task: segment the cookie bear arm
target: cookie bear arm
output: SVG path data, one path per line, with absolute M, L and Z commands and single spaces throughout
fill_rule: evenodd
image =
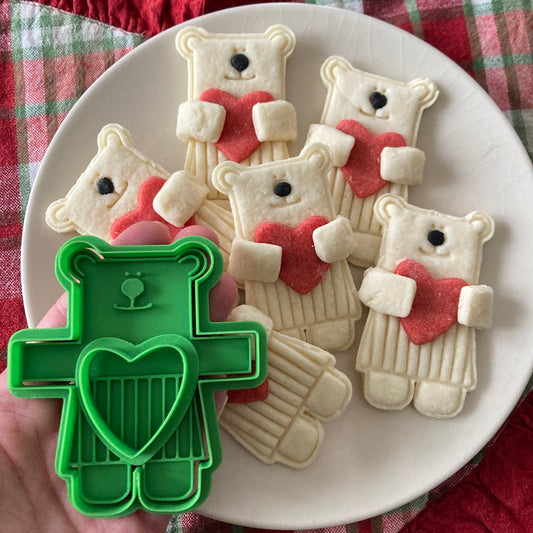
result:
M 193 175 L 185 171 L 180 171 L 171 175 L 154 198 L 153 203 L 153 208 L 163 219 L 172 224 L 179 227 L 184 226 L 187 221 L 192 217 L 203 203 L 208 193 L 208 188 Z
M 221 135 L 223 129 L 226 116 L 225 108 L 221 105 L 215 103 L 195 100 L 191 100 L 180 104 L 178 109 L 177 128 L 176 133 L 178 138 L 185 141 L 193 139 L 204 142 L 214 143 L 218 141 Z
M 353 252 L 354 244 L 354 235 L 350 223 L 347 218 L 338 215 L 334 220 L 324 225 L 319 227 L 313 231 L 313 241 L 317 256 L 323 261 L 327 263 L 333 263 L 347 258 Z
M 458 308 L 458 322 L 463 325 L 476 328 L 489 328 L 492 323 L 493 297 L 493 289 L 485 285 L 467 285 L 461 289 Z
M 326 145 L 331 150 L 333 158 L 333 166 L 340 167 L 346 165 L 355 142 L 354 137 L 343 132 L 335 128 L 321 124 L 312 124 L 309 128 L 306 144 L 319 143 Z
M 381 176 L 384 180 L 404 185 L 417 185 L 421 183 L 423 178 L 423 172 L 425 161 L 425 153 L 415 147 L 402 146 L 404 147 L 386 147 L 381 151 L 380 166 L 380 170 Z
M 252 116 L 255 132 L 258 140 L 262 142 L 267 141 L 290 141 L 296 139 L 297 135 L 297 123 L 296 112 L 294 106 L 288 102 L 283 100 L 277 100 L 269 102 L 258 103 L 253 106 L 252 112 Z
M 408 277 L 395 274 L 379 268 L 370 268 L 365 273 L 359 292 L 359 298 L 365 305 L 378 312 L 398 317 L 405 317 L 409 315 L 416 292 L 416 283 L 414 279 Z
M 278 279 L 281 266 L 282 247 L 276 245 L 265 243 L 258 243 L 239 238 L 233 240 L 229 261 L 228 272 L 233 276 L 238 279 L 253 281 L 273 282 Z

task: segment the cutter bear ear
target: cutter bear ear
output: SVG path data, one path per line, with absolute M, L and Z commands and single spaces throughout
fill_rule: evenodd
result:
M 350 62 L 344 58 L 340 56 L 329 56 L 324 62 L 321 67 L 321 77 L 323 81 L 331 85 L 335 83 L 337 79 L 339 71 L 353 71 L 354 69 Z
M 239 175 L 241 174 L 242 166 L 232 161 L 227 161 L 217 165 L 212 172 L 212 182 L 216 189 L 224 194 L 229 195 L 233 188 Z
M 383 225 L 387 225 L 390 220 L 395 216 L 397 216 L 408 207 L 407 202 L 402 198 L 396 195 L 388 194 L 384 194 L 378 198 L 374 206 L 374 212 L 375 214 Z
M 476 212 L 469 213 L 465 218 L 472 226 L 482 239 L 482 242 L 486 242 L 493 236 L 495 229 L 495 225 L 493 219 L 488 215 L 482 212 L 474 211 Z
M 129 147 L 133 147 L 133 140 L 129 131 L 119 124 L 108 124 L 101 129 L 97 138 L 97 144 L 99 151 L 106 147 L 113 144 L 117 144 Z
M 305 146 L 302 150 L 299 157 L 307 160 L 318 167 L 323 172 L 328 172 L 332 166 L 332 155 L 330 149 L 326 145 L 319 143 L 312 143 Z
M 438 88 L 434 82 L 428 79 L 424 78 L 417 78 L 407 83 L 415 92 L 418 98 L 420 105 L 424 108 L 430 107 L 434 103 L 437 98 L 439 94 Z
M 208 38 L 209 34 L 203 29 L 195 26 L 191 26 L 183 29 L 177 33 L 175 43 L 178 52 L 186 59 L 191 57 L 197 44 Z
M 266 30 L 264 34 L 266 38 L 277 46 L 282 56 L 287 57 L 292 53 L 295 45 L 295 35 L 289 28 L 283 25 L 273 25 Z

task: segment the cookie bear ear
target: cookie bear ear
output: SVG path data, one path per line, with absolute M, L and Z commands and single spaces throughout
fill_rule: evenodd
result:
M 207 38 L 208 38 L 208 33 L 201 28 L 191 26 L 185 28 L 177 33 L 175 43 L 178 52 L 186 59 L 191 57 L 196 45 Z
M 215 188 L 224 194 L 228 195 L 232 190 L 237 178 L 241 172 L 241 165 L 230 161 L 222 162 L 214 168 L 212 175 L 212 181 Z
M 337 80 L 339 69 L 342 71 L 354 71 L 353 66 L 344 58 L 340 56 L 329 56 L 324 62 L 321 67 L 321 77 L 323 81 L 329 84 L 334 84 Z
M 417 78 L 407 83 L 415 92 L 418 97 L 420 105 L 424 108 L 430 107 L 434 103 L 438 96 L 439 92 L 437 87 L 435 83 L 429 79 L 423 78 Z
M 326 145 L 319 143 L 312 143 L 305 146 L 302 150 L 299 157 L 307 160 L 318 167 L 323 172 L 328 172 L 332 165 L 332 155 L 330 149 Z
M 470 213 L 465 217 L 467 221 L 471 224 L 475 231 L 481 236 L 482 242 L 486 242 L 493 236 L 495 228 L 494 222 L 492 218 L 488 215 L 482 212 L 475 211 L 475 212 Z
M 393 217 L 398 215 L 407 208 L 407 202 L 402 198 L 398 196 L 390 194 L 384 194 L 378 198 L 374 206 L 374 212 L 375 214 L 383 225 L 387 225 L 388 223 Z
M 266 30 L 264 34 L 266 38 L 275 44 L 279 49 L 282 56 L 286 57 L 292 53 L 295 45 L 295 37 L 293 32 L 287 27 L 283 25 L 273 25 Z
M 68 215 L 66 207 L 66 202 L 65 198 L 60 198 L 49 205 L 46 211 L 45 218 L 46 222 L 50 228 L 57 232 L 61 233 L 73 231 L 76 229 L 74 224 L 71 221 Z
M 120 144 L 124 146 L 131 147 L 133 146 L 133 141 L 130 132 L 122 126 L 118 124 L 108 124 L 102 128 L 97 137 L 97 144 L 99 151 L 104 148 L 113 144 Z

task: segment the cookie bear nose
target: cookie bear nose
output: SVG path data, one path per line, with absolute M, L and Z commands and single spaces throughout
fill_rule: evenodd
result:
M 284 197 L 289 195 L 291 192 L 292 188 L 290 184 L 286 182 L 280 182 L 275 185 L 274 190 L 274 194 L 280 197 Z
M 241 72 L 245 70 L 249 65 L 249 60 L 246 55 L 242 54 L 236 54 L 232 56 L 231 61 L 232 66 L 239 72 Z
M 445 236 L 444 233 L 438 230 L 433 230 L 428 233 L 427 240 L 434 246 L 439 246 L 443 244 L 445 240 Z
M 105 178 L 102 178 L 98 181 L 96 186 L 99 194 L 104 195 L 112 193 L 114 191 L 114 187 L 113 183 L 111 179 L 107 177 L 103 177 Z
M 370 95 L 369 99 L 372 106 L 376 110 L 384 107 L 387 103 L 387 97 L 383 94 L 377 91 L 375 91 Z

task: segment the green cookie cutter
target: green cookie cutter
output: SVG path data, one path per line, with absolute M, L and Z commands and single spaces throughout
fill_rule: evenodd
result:
M 217 247 L 209 240 L 199 237 L 187 237 L 165 246 L 113 246 L 97 238 L 86 236 L 71 239 L 59 251 L 56 260 L 56 276 L 68 294 L 67 326 L 63 328 L 21 330 L 13 335 L 8 345 L 8 384 L 11 392 L 18 397 L 63 398 L 63 403 L 56 458 L 56 473 L 66 481 L 70 500 L 77 510 L 89 516 L 114 517 L 126 515 L 138 509 L 163 513 L 181 513 L 198 507 L 209 494 L 212 473 L 220 463 L 222 454 L 214 394 L 215 390 L 259 387 L 266 377 L 267 340 L 264 328 L 255 322 L 211 322 L 209 318 L 209 292 L 222 276 L 222 257 Z

